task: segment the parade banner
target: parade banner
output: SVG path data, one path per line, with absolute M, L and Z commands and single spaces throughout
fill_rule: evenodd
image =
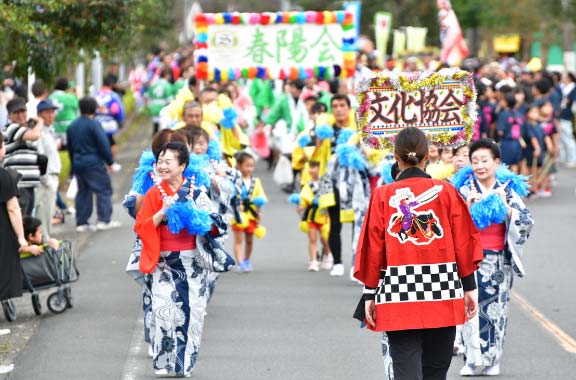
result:
M 387 46 L 392 24 L 392 14 L 385 12 L 378 12 L 375 14 L 374 21 L 376 48 L 379 53 L 378 58 L 378 62 L 380 66 L 384 66 L 384 58 L 387 52 Z
M 470 141 L 476 117 L 476 97 L 473 78 L 470 73 L 456 69 L 444 69 L 436 73 L 411 73 L 397 74 L 381 73 L 376 78 L 362 80 L 359 85 L 358 92 L 359 107 L 357 112 L 363 145 L 378 149 L 393 147 L 395 136 L 405 127 L 417 127 L 425 133 L 429 140 L 444 148 L 451 148 L 463 145 Z
M 196 15 L 195 20 L 196 33 L 195 46 L 196 75 L 198 79 L 222 82 L 241 78 L 282 79 L 303 79 L 311 77 L 322 79 L 337 77 L 353 77 L 355 70 L 355 46 L 357 41 L 352 13 L 343 11 L 308 12 L 250 13 L 223 13 L 213 14 L 205 13 Z
M 407 44 L 406 45 L 406 50 L 411 53 L 418 53 L 424 51 L 426 47 L 426 38 L 428 29 L 420 27 L 407 27 L 405 28 Z
M 397 58 L 405 53 L 406 49 L 406 35 L 404 30 L 395 30 L 397 29 L 393 30 L 393 47 L 392 56 L 393 58 Z

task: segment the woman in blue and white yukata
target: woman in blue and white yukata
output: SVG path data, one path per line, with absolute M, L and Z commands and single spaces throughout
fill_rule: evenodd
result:
M 142 239 L 142 253 L 138 259 L 138 248 L 134 250 L 128 267 L 138 265 L 141 271 L 147 274 L 144 289 L 145 334 L 150 342 L 154 365 L 158 375 L 190 376 L 197 356 L 208 294 L 209 276 L 212 272 L 228 271 L 234 263 L 224 251 L 219 242 L 227 227 L 221 216 L 215 210 L 208 194 L 210 188 L 217 185 L 218 180 L 210 175 L 209 160 L 197 155 L 189 155 L 187 145 L 181 142 L 168 144 L 154 150 L 155 156 L 149 157 L 151 152 L 144 152 L 134 180 L 135 189 L 149 188 L 137 216 L 136 231 Z M 157 226 L 155 219 L 159 212 L 165 212 L 165 216 Z M 156 164 L 156 160 L 164 156 L 170 157 Z M 155 181 L 156 185 L 151 187 L 149 181 Z M 167 203 L 172 204 L 166 209 Z
M 154 135 L 151 145 L 151 150 L 145 150 L 142 154 L 139 160 L 139 166 L 136 168 L 132 187 L 130 191 L 125 197 L 123 204 L 130 216 L 135 219 L 137 214 L 141 207 L 146 193 L 154 184 L 153 178 L 156 174 L 155 170 L 156 156 L 162 146 L 169 142 L 176 142 L 187 143 L 186 137 L 169 129 L 163 129 Z M 149 345 L 149 356 L 152 356 L 152 351 L 150 335 L 151 309 L 151 276 L 140 272 L 139 265 L 142 243 L 137 233 L 135 239 L 127 265 L 126 271 L 138 284 L 142 286 L 144 320 L 144 339 Z
M 187 139 L 184 135 L 169 129 L 165 129 L 158 132 L 154 137 L 150 149 L 143 152 L 139 161 L 139 165 L 135 172 L 133 184 L 131 191 L 125 198 L 124 205 L 134 219 L 140 208 L 146 193 L 154 184 L 153 179 L 156 175 L 156 157 L 161 147 L 168 142 L 179 142 L 190 145 L 190 148 L 193 152 L 189 166 L 200 166 L 209 174 L 211 185 L 209 192 L 214 206 L 223 218 L 225 224 L 229 224 L 229 213 L 226 209 L 231 207 L 230 204 L 236 191 L 227 173 L 222 176 L 221 159 L 222 155 L 218 140 L 210 140 L 207 144 L 195 147 L 193 143 L 195 134 L 191 133 L 191 139 Z M 149 355 L 152 356 L 152 350 L 150 334 L 150 326 L 152 318 L 152 276 L 140 272 L 139 265 L 142 243 L 137 234 L 125 272 L 131 275 L 143 288 L 144 337 L 146 342 L 150 344 L 149 349 Z M 218 272 L 210 271 L 208 284 L 211 296 L 214 290 Z M 227 233 L 223 231 L 222 235 L 215 238 L 218 243 L 222 244 L 227 237 Z M 191 168 L 185 171 L 184 175 L 189 175 Z M 202 135 L 208 139 L 206 132 Z
M 500 374 L 500 362 L 503 352 L 503 344 L 508 318 L 508 305 L 514 274 L 522 277 L 525 273 L 522 261 L 524 244 L 528 238 L 534 223 L 521 197 L 528 195 L 528 185 L 525 177 L 516 175 L 500 163 L 500 149 L 491 139 L 481 139 L 471 144 L 469 156 L 472 165 L 462 169 L 453 177 L 452 182 L 469 204 L 470 212 L 475 223 L 480 232 L 484 254 L 484 258 L 477 272 L 478 294 L 478 315 L 462 326 L 462 338 L 465 350 L 464 354 L 465 364 L 459 374 L 465 376 L 483 375 L 496 376 Z

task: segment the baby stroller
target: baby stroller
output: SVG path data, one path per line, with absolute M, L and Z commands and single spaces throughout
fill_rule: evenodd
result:
M 73 302 L 70 284 L 78 280 L 79 273 L 76 266 L 75 257 L 73 250 L 73 246 L 71 241 L 65 240 L 60 242 L 60 247 L 56 250 L 49 246 L 45 246 L 44 253 L 38 256 L 27 256 L 21 257 L 21 263 L 23 274 L 23 288 L 31 294 L 31 300 L 34 312 L 37 316 L 42 314 L 42 307 L 38 292 L 46 289 L 57 288 L 47 297 L 47 306 L 50 311 L 57 314 L 64 312 L 68 308 L 73 308 Z M 16 320 L 16 308 L 12 300 L 2 301 L 2 306 L 6 319 L 11 322 Z

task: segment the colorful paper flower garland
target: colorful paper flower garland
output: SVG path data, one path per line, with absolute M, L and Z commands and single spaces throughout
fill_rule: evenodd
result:
M 373 134 L 371 126 L 368 121 L 371 104 L 371 100 L 367 95 L 371 87 L 391 87 L 398 91 L 413 92 L 422 89 L 428 89 L 439 88 L 445 81 L 459 81 L 462 85 L 464 98 L 464 102 L 460 110 L 463 122 L 463 129 L 457 132 L 447 132 L 431 134 L 427 134 L 429 140 L 444 148 L 452 148 L 467 144 L 471 139 L 477 115 L 476 110 L 476 94 L 472 75 L 468 72 L 454 68 L 440 70 L 439 72 L 411 73 L 396 74 L 384 72 L 373 78 L 362 80 L 358 87 L 358 100 L 360 105 L 357 111 L 359 126 L 363 144 L 371 148 L 384 149 L 394 147 L 394 136 L 378 136 Z
M 220 82 L 225 82 L 242 78 L 247 79 L 270 79 L 276 77 L 281 80 L 288 79 L 293 80 L 314 77 L 325 79 L 339 77 L 345 78 L 354 76 L 356 64 L 356 40 L 354 28 L 354 17 L 351 12 L 341 11 L 307 11 L 302 12 L 226 13 L 201 13 L 196 15 L 195 20 L 196 77 L 199 79 Z M 293 67 L 282 69 L 276 74 L 271 73 L 267 67 L 262 66 L 222 69 L 209 65 L 207 53 L 208 46 L 208 25 L 257 25 L 292 24 L 341 24 L 343 30 L 342 47 L 344 61 L 342 65 L 306 67 Z

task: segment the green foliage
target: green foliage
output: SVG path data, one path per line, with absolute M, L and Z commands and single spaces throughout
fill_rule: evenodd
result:
M 143 38 L 156 42 L 164 35 L 166 30 L 173 30 L 173 12 L 175 0 L 38 0 L 34 1 L 16 0 L 3 0 L 0 4 L 0 47 L 0 62 L 16 61 L 16 74 L 24 77 L 27 66 L 31 66 L 39 77 L 49 80 L 63 72 L 68 65 L 76 62 L 79 58 L 80 49 L 84 49 L 90 56 L 96 49 L 104 56 L 111 56 L 120 53 L 132 53 L 143 46 Z

